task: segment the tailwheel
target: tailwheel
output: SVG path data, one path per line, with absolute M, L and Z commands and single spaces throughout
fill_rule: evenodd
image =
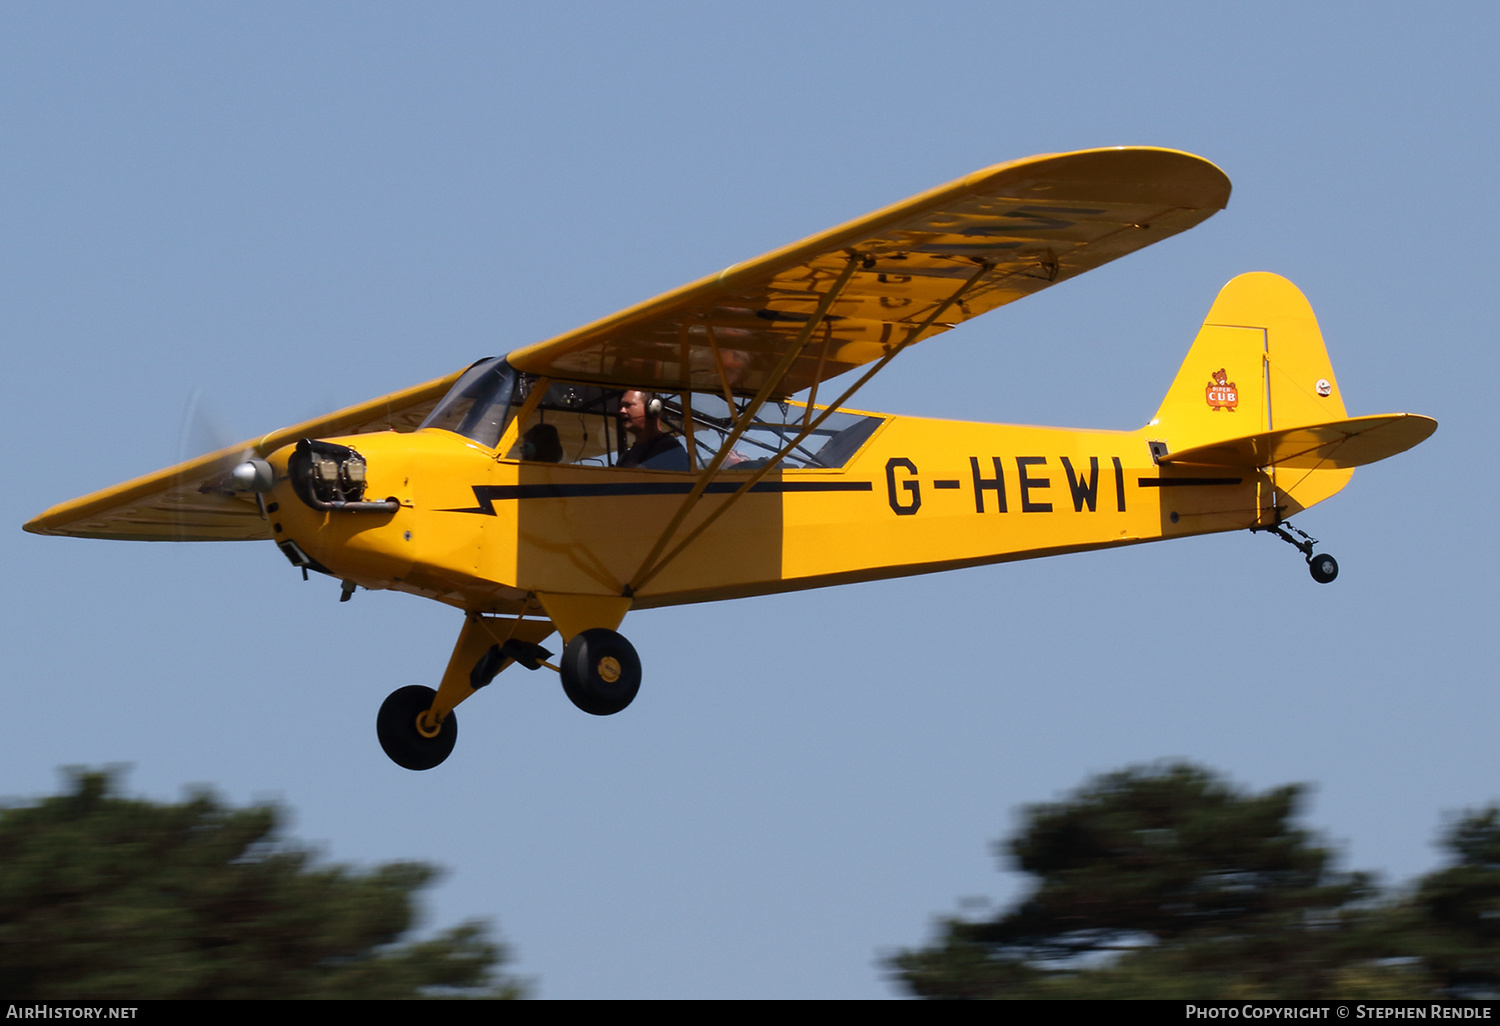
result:
M 1297 548 L 1307 561 L 1311 575 L 1317 583 L 1326 584 L 1333 582 L 1338 575 L 1338 565 L 1335 559 L 1326 553 L 1316 555 L 1313 550 L 1318 541 L 1289 522 L 1279 522 L 1269 525 L 1250 527 L 1252 533 L 1264 531 L 1271 533 Z
M 1321 584 L 1331 583 L 1337 577 L 1338 571 L 1338 565 L 1335 559 L 1330 555 L 1325 553 L 1312 556 L 1309 560 L 1309 567 L 1311 575 L 1315 581 Z
M 638 655 L 629 641 L 612 629 L 594 628 L 577 633 L 566 645 L 559 668 L 565 692 L 576 707 L 592 715 L 603 716 L 615 714 L 626 708 L 637 694 L 641 679 L 641 666 Z
M 383 703 L 377 716 L 377 733 L 382 749 L 398 765 L 409 770 L 426 770 L 441 764 L 452 751 L 456 741 L 457 731 L 456 715 L 451 711 L 435 729 L 423 721 L 437 693 L 431 688 L 420 685 L 410 685 L 394 691 Z

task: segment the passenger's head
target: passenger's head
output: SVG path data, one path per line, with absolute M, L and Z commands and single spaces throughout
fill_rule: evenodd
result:
M 521 451 L 521 459 L 543 462 L 558 463 L 562 461 L 564 454 L 557 428 L 550 424 L 540 423 L 527 430 L 522 442 Z

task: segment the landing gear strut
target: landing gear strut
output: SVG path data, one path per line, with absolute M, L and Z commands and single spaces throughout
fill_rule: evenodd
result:
M 1287 522 L 1265 526 L 1251 527 L 1252 532 L 1268 531 L 1299 550 L 1305 557 L 1312 577 L 1318 584 L 1329 584 L 1338 576 L 1338 563 L 1332 556 L 1325 553 L 1314 555 L 1313 548 L 1319 542 L 1303 531 Z
M 414 684 L 392 692 L 377 714 L 377 734 L 382 749 L 397 765 L 410 770 L 426 770 L 438 766 L 451 754 L 457 739 L 457 720 L 452 708 L 485 687 L 512 662 L 532 671 L 545 667 L 559 672 L 567 696 L 580 710 L 604 717 L 620 712 L 634 700 L 641 682 L 641 664 L 633 645 L 614 630 L 601 627 L 578 630 L 569 640 L 557 666 L 547 661 L 552 654 L 538 643 L 555 630 L 552 620 L 490 617 L 469 613 L 438 690 Z M 444 711 L 440 718 L 432 714 L 435 709 Z

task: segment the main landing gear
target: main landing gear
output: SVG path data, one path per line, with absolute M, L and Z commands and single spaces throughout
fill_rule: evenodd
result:
M 1314 554 L 1313 547 L 1319 542 L 1305 532 L 1287 522 L 1251 528 L 1251 532 L 1268 531 L 1297 548 L 1304 556 L 1308 564 L 1311 576 L 1318 584 L 1328 584 L 1335 580 L 1338 574 L 1338 565 L 1336 560 L 1326 553 Z
M 434 726 L 427 715 L 437 694 L 432 688 L 419 685 L 410 685 L 394 691 L 383 703 L 377 716 L 377 734 L 384 752 L 398 765 L 411 770 L 425 770 L 435 767 L 447 758 L 456 743 L 457 731 L 456 715 L 452 711 Z
M 454 749 L 457 735 L 456 715 L 451 708 L 485 686 L 512 661 L 531 671 L 545 667 L 559 672 L 566 695 L 579 709 L 596 716 L 614 715 L 629 706 L 638 692 L 642 676 L 640 659 L 630 642 L 614 630 L 596 627 L 578 632 L 569 641 L 557 666 L 546 661 L 551 654 L 536 643 L 553 629 L 546 621 L 526 621 L 536 627 L 524 632 L 517 630 L 503 645 L 487 644 L 489 638 L 470 627 L 481 623 L 482 617 L 467 622 L 444 679 L 447 692 L 456 696 L 439 704 L 448 711 L 441 718 L 431 715 L 441 692 L 419 684 L 396 689 L 383 703 L 377 716 L 377 735 L 383 751 L 398 765 L 409 770 L 428 770 L 442 763 Z
M 565 692 L 574 705 L 585 712 L 599 716 L 613 715 L 625 709 L 637 694 L 641 680 L 641 665 L 637 653 L 627 639 L 613 630 L 594 628 L 576 634 L 565 647 L 559 670 Z

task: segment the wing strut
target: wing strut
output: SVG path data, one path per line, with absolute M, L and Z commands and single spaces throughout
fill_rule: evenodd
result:
M 774 469 L 830 416 L 845 404 L 851 396 L 907 346 L 919 337 L 992 269 L 993 264 L 986 261 L 920 323 L 909 329 L 905 337 L 878 360 L 815 419 L 809 423 L 812 411 L 811 401 L 799 433 L 747 479 L 663 558 L 657 558 L 680 526 L 688 511 L 701 495 L 740 435 L 748 428 L 772 387 L 777 384 L 847 281 L 861 257 L 853 255 L 843 273 L 778 368 L 756 398 L 736 420 L 733 430 L 710 465 L 704 470 L 695 486 L 624 590 L 624 595 L 630 597 L 647 584 L 742 496 Z
M 730 433 L 713 459 L 700 475 L 692 490 L 685 498 L 638 569 L 633 580 L 624 587 L 624 597 L 632 597 L 639 586 L 636 581 L 661 553 L 731 451 L 734 444 L 749 427 L 756 414 L 793 366 L 804 347 L 865 258 L 855 251 L 848 258 L 846 266 L 753 399 L 737 417 Z M 715 344 L 714 349 L 715 361 L 729 396 L 718 349 Z

